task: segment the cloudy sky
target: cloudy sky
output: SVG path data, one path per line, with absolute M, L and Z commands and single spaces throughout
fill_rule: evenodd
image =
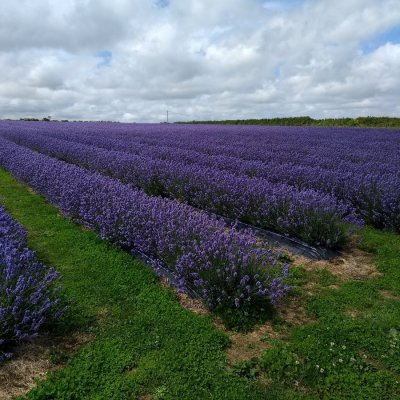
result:
M 400 116 L 400 0 L 93 0 L 2 0 L 0 10 L 0 118 L 50 115 L 55 118 L 132 121 L 163 121 L 168 108 L 171 120 L 246 118 L 305 115 L 320 117 L 375 115 Z

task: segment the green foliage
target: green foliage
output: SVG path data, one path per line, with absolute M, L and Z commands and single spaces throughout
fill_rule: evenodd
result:
M 211 121 L 192 121 L 188 123 L 197 124 L 218 124 L 241 125 L 269 125 L 292 126 L 314 126 L 337 127 L 359 127 L 392 128 L 400 128 L 400 118 L 390 117 L 374 117 L 342 118 L 314 119 L 308 116 L 301 116 L 297 117 L 293 117 L 254 119 Z
M 253 357 L 253 359 L 245 361 L 241 361 L 233 365 L 232 369 L 234 373 L 242 377 L 249 379 L 256 379 L 260 374 L 260 367 L 257 359 Z
M 50 350 L 49 358 L 52 363 L 55 364 L 63 364 L 67 362 L 69 358 L 69 356 L 67 352 L 63 350 L 62 350 L 60 346 L 52 346 Z
M 244 311 L 224 306 L 218 306 L 212 311 L 219 316 L 226 327 L 231 330 L 236 331 L 247 332 L 254 328 L 256 324 L 261 324 L 267 320 L 270 320 L 274 318 L 276 314 L 274 309 L 269 303 L 263 302 L 258 305 L 255 312 L 251 313 Z
M 308 274 L 308 279 L 310 279 L 322 286 L 325 286 L 334 285 L 338 283 L 338 278 L 337 278 L 331 273 L 326 269 L 316 269 L 314 270 Z

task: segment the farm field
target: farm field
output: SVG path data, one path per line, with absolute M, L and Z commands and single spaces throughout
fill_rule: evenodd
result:
M 391 399 L 400 398 L 400 173 L 400 131 L 380 129 L 301 127 L 39 122 L 2 122 L 0 131 L 0 205 L 27 230 L 28 243 L 42 263 L 54 267 L 62 276 L 62 298 L 68 306 L 65 316 L 47 327 L 55 341 L 42 352 L 51 362 L 52 373 L 27 395 L 32 399 L 68 398 L 163 399 L 223 398 L 232 399 Z M 312 261 L 272 246 L 257 236 L 257 231 L 238 229 L 235 220 L 316 246 L 340 252 L 333 260 Z M 13 365 L 24 356 L 17 347 L 15 359 L 0 365 L 0 384 L 14 374 Z M 76 351 L 67 351 L 62 344 L 66 336 L 77 337 Z M 17 389 L 10 387 L 0 395 L 8 396 Z M 20 394 L 33 386 L 27 382 Z M 147 263 L 134 258 L 146 257 Z
M 400 188 L 398 147 L 400 140 L 397 130 L 282 127 L 256 127 L 177 125 L 103 124 L 28 123 L 20 122 L 8 127 L 6 122 L 0 125 L 0 132 L 3 137 L 20 145 L 119 180 L 134 187 L 143 189 L 147 194 L 171 198 L 214 213 L 301 238 L 307 242 L 332 247 L 344 246 L 352 227 L 365 223 L 380 228 L 400 229 Z

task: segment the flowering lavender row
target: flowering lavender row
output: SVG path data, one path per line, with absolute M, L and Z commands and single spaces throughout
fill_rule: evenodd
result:
M 62 310 L 59 306 L 59 301 L 56 294 L 59 288 L 54 288 L 54 283 L 59 280 L 59 276 L 54 269 L 48 269 L 36 260 L 35 253 L 27 248 L 26 234 L 21 225 L 11 218 L 0 205 L 0 363 L 13 355 L 5 350 L 13 342 L 26 340 L 36 337 L 40 329 L 49 318 L 53 319 L 61 317 Z
M 350 225 L 359 223 L 351 207 L 338 201 L 330 195 L 316 192 L 312 189 L 304 190 L 297 190 L 285 184 L 273 184 L 263 179 L 245 176 L 238 176 L 231 173 L 197 165 L 153 159 L 115 151 L 109 151 L 90 146 L 28 132 L 9 132 L 2 135 L 7 138 L 54 157 L 83 166 L 91 170 L 120 179 L 125 182 L 144 189 L 149 194 L 161 195 L 183 200 L 200 208 L 254 225 L 299 237 L 309 243 L 334 247 L 338 247 L 345 244 L 352 230 Z
M 283 283 L 288 273 L 288 266 L 277 261 L 275 254 L 267 244 L 258 242 L 256 238 L 248 233 L 240 233 L 233 229 L 228 229 L 223 222 L 204 213 L 195 211 L 189 206 L 158 197 L 151 197 L 120 182 L 32 151 L 0 138 L 0 163 L 17 177 L 45 196 L 76 221 L 90 226 L 101 234 L 101 238 L 106 238 L 128 249 L 135 249 L 155 257 L 167 265 L 174 271 L 176 284 L 183 290 L 194 286 L 199 294 L 206 302 L 211 309 L 219 306 L 239 308 L 244 312 L 248 312 L 260 304 L 277 303 L 289 288 Z
M 400 142 L 400 132 L 380 129 L 320 128 L 288 127 L 261 127 L 202 125 L 115 124 L 105 123 L 86 123 L 60 124 L 4 122 L 0 124 L 0 131 L 19 130 L 34 132 L 95 145 L 109 149 L 125 151 L 165 159 L 178 159 L 192 162 L 199 158 L 199 163 L 217 167 L 221 164 L 225 167 L 240 160 L 267 163 L 271 162 L 305 166 L 316 166 L 334 171 L 338 168 L 360 172 L 360 168 L 376 172 L 397 173 L 400 166 L 399 150 Z
M 248 177 L 261 178 L 272 184 L 287 184 L 295 187 L 296 191 L 313 190 L 333 196 L 346 204 L 350 204 L 364 222 L 379 228 L 386 227 L 400 231 L 400 133 L 396 131 L 365 129 L 340 129 L 289 127 L 249 127 L 162 125 L 118 124 L 33 124 L 21 123 L 16 125 L 0 124 L 0 133 L 16 135 L 20 134 L 45 135 L 107 149 L 132 153 L 142 157 L 141 163 L 148 159 L 160 159 L 177 163 L 175 169 L 190 171 L 208 171 L 199 167 L 207 167 L 213 170 L 211 175 L 228 176 L 234 175 Z M 217 174 L 218 170 L 225 171 L 225 175 Z M 166 189 L 170 196 L 177 196 Z M 193 165 L 181 167 L 182 163 Z M 191 180 L 196 182 L 196 174 Z M 246 221 L 254 223 L 254 218 Z M 295 236 L 300 234 L 291 231 Z
M 175 149 L 187 149 L 212 155 L 226 155 L 248 160 L 290 162 L 302 165 L 316 165 L 335 168 L 338 163 L 345 163 L 347 168 L 354 164 L 361 164 L 373 162 L 378 167 L 382 165 L 391 170 L 390 165 L 400 166 L 399 153 L 400 138 L 398 130 L 370 129 L 296 127 L 221 126 L 215 125 L 173 125 L 139 124 L 79 123 L 69 127 L 64 124 L 55 124 L 51 126 L 44 124 L 32 124 L 28 127 L 25 122 L 24 129 L 32 129 L 42 131 L 46 134 L 57 135 L 74 132 L 83 137 L 98 137 L 105 136 L 114 140 L 124 140 L 126 148 L 133 150 L 138 146 L 148 145 L 157 147 L 161 145 Z
M 327 138 L 319 138 L 317 147 L 309 146 L 308 152 L 303 149 L 307 147 L 307 143 L 299 143 L 297 137 L 291 144 L 292 148 L 277 142 L 273 143 L 273 149 L 266 148 L 261 151 L 263 156 L 269 155 L 266 161 L 254 160 L 262 145 L 257 142 L 257 148 L 250 142 L 243 147 L 248 151 L 249 160 L 221 154 L 210 154 L 216 150 L 210 144 L 202 145 L 205 154 L 192 149 L 196 147 L 195 141 L 190 149 L 173 148 L 177 137 L 169 135 L 158 139 L 163 145 L 156 145 L 153 138 L 143 138 L 139 143 L 120 136 L 120 139 L 111 139 L 109 133 L 102 135 L 99 129 L 97 135 L 81 135 L 70 132 L 59 132 L 56 136 L 105 148 L 127 151 L 143 156 L 206 166 L 215 169 L 228 171 L 233 174 L 263 178 L 272 183 L 289 184 L 300 190 L 310 189 L 334 196 L 338 199 L 352 205 L 357 212 L 359 217 L 367 223 L 379 228 L 385 227 L 400 231 L 400 138 L 400 134 L 379 130 L 378 132 L 369 130 L 361 132 L 365 137 L 360 137 L 360 130 L 344 130 L 347 135 L 361 142 L 352 144 L 349 140 L 340 140 L 341 131 L 324 130 L 324 134 L 340 135 L 335 143 L 326 143 Z M 232 154 L 239 149 L 230 147 L 228 137 L 226 148 Z M 312 134 L 317 135 L 314 128 Z M 150 144 L 142 144 L 147 140 Z
M 5 134 L 21 132 L 35 134 L 40 134 L 74 142 L 86 144 L 104 149 L 122 151 L 154 159 L 184 162 L 190 164 L 196 164 L 216 169 L 225 170 L 238 175 L 255 176 L 278 182 L 285 182 L 289 178 L 297 177 L 298 173 L 307 180 L 306 174 L 317 169 L 320 174 L 341 174 L 345 173 L 347 177 L 363 175 L 366 171 L 373 172 L 372 176 L 379 178 L 382 174 L 398 176 L 399 164 L 388 160 L 387 153 L 383 159 L 372 159 L 376 154 L 376 149 L 368 154 L 363 154 L 363 158 L 355 154 L 351 155 L 351 161 L 343 158 L 344 149 L 340 148 L 339 155 L 335 156 L 331 147 L 328 154 L 323 158 L 320 150 L 311 149 L 308 153 L 304 153 L 302 148 L 293 152 L 293 154 L 288 153 L 287 144 L 283 150 L 275 143 L 273 149 L 267 148 L 263 150 L 263 156 L 270 155 L 265 161 L 250 159 L 245 159 L 235 156 L 224 154 L 208 154 L 215 149 L 209 147 L 205 153 L 191 148 L 181 148 L 173 142 L 169 135 L 161 138 L 157 145 L 153 140 L 149 143 L 143 143 L 144 139 L 119 135 L 115 139 L 112 131 L 80 131 L 81 127 L 68 130 L 64 129 L 56 130 L 49 129 L 48 125 L 43 128 L 28 126 L 14 127 L 14 129 L 2 129 L 0 124 L 0 132 Z M 303 179 L 295 179 L 293 183 L 297 184 Z M 232 148 L 227 144 L 228 151 L 232 152 Z M 282 176 L 282 171 L 287 171 L 286 175 Z M 320 181 L 325 179 L 324 175 Z M 295 167 L 295 171 L 290 170 Z

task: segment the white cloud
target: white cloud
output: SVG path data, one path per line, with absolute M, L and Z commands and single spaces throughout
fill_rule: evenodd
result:
M 400 95 L 400 43 L 385 44 L 364 55 L 360 44 L 400 24 L 400 0 L 335 0 L 289 0 L 285 1 L 235 0 L 172 0 L 164 3 L 141 0 L 118 0 L 111 2 L 104 0 L 67 0 L 60 2 L 53 0 L 19 1 L 3 0 L 0 12 L 0 117 L 44 116 L 51 115 L 56 118 L 152 121 L 164 120 L 167 108 L 175 120 L 190 119 L 249 118 L 281 115 L 344 116 L 371 115 L 399 115 L 400 109 L 396 101 Z

